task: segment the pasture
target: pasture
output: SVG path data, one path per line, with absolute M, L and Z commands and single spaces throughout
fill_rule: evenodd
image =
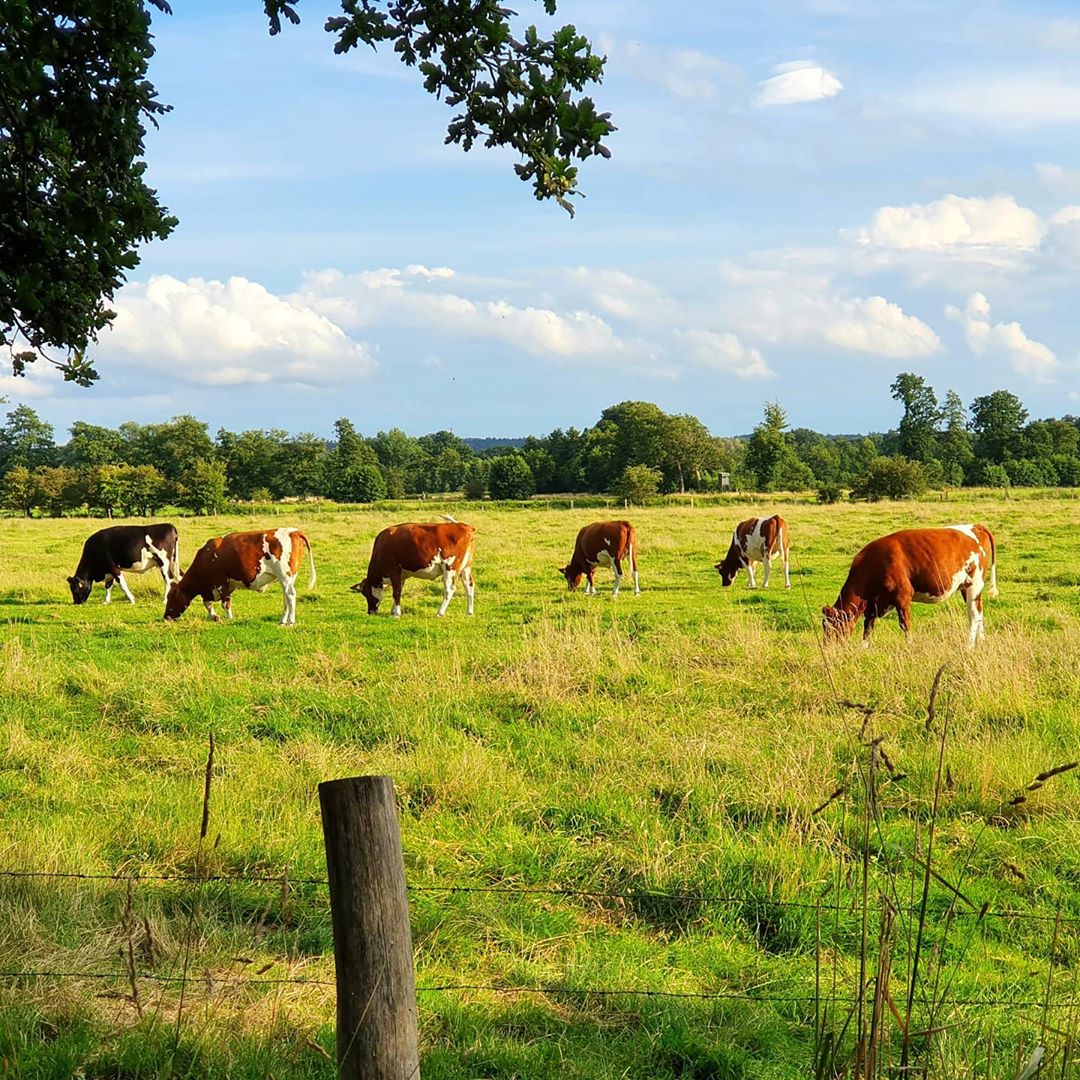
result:
M 310 537 L 319 573 L 314 593 L 301 588 L 296 628 L 280 628 L 281 590 L 235 594 L 235 622 L 210 624 L 198 603 L 175 625 L 163 624 L 160 577 L 130 578 L 138 603 L 72 605 L 65 581 L 94 522 L 0 520 L 0 869 L 182 875 L 194 873 L 208 734 L 217 741 L 204 874 L 289 877 L 293 882 L 137 883 L 86 880 L 0 877 L 0 971 L 117 972 L 116 980 L 9 976 L 0 983 L 0 1055 L 10 1076 L 332 1077 L 331 921 L 319 878 L 325 874 L 315 784 L 331 777 L 387 772 L 396 780 L 410 886 L 425 1080 L 812 1076 L 816 1023 L 840 1029 L 861 961 L 876 964 L 880 895 L 904 911 L 919 903 L 928 849 L 941 880 L 933 879 L 915 1029 L 938 998 L 928 1076 L 1006 1076 L 1050 1030 L 1074 1031 L 1080 909 L 1080 775 L 1057 775 L 1010 806 L 1037 774 L 1080 757 L 1080 550 L 1076 500 L 1051 498 L 836 506 L 778 505 L 790 525 L 793 589 L 775 572 L 769 590 L 723 589 L 712 564 L 724 556 L 734 523 L 773 504 L 635 509 L 643 595 L 610 598 L 611 573 L 597 571 L 598 596 L 568 593 L 560 574 L 579 526 L 605 512 L 462 506 L 453 513 L 477 526 L 475 618 L 466 619 L 463 589 L 440 621 L 438 585 L 407 581 L 401 620 L 369 616 L 349 585 L 363 577 L 373 535 L 387 523 L 431 517 L 431 507 L 177 520 L 184 567 L 205 538 L 229 530 L 295 523 Z M 963 603 L 914 607 L 913 641 L 905 647 L 894 615 L 879 624 L 868 652 L 853 643 L 822 650 L 819 610 L 835 599 L 851 558 L 865 541 L 897 528 L 975 520 L 996 531 L 1000 598 L 986 603 L 987 640 L 969 656 Z M 192 980 L 177 1040 L 178 984 L 143 980 L 135 1003 L 124 969 L 175 975 L 188 954 Z M 892 975 L 900 1013 L 913 923 L 902 915 Z M 877 736 L 887 755 L 868 811 L 865 781 Z M 933 733 L 926 730 L 929 685 L 946 662 Z M 945 719 L 948 723 L 935 833 L 928 832 Z M 709 997 L 567 993 L 551 990 L 643 989 Z M 861 929 L 863 892 L 869 896 L 870 946 Z M 508 891 L 439 891 L 453 885 Z M 1059 1053 L 1054 1075 L 1073 1073 Z

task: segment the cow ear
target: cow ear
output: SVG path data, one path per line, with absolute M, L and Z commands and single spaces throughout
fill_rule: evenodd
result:
M 834 613 L 834 609 L 830 606 L 827 605 L 822 608 L 822 614 L 827 617 Z
M 75 579 L 74 576 L 68 576 L 66 580 L 71 585 L 75 583 Z

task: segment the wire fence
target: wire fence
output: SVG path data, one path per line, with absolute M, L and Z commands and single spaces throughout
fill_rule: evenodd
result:
M 488 895 L 506 898 L 553 898 L 590 901 L 618 901 L 634 907 L 654 903 L 709 905 L 739 907 L 751 914 L 769 909 L 813 913 L 818 920 L 828 915 L 861 915 L 858 896 L 844 903 L 826 900 L 792 900 L 748 893 L 739 895 L 703 892 L 585 889 L 554 885 L 409 883 L 406 889 L 415 896 Z M 802 993 L 772 993 L 765 986 L 700 990 L 668 990 L 649 987 L 504 984 L 473 982 L 420 984 L 416 986 L 417 995 L 484 993 L 504 995 L 536 995 L 585 999 L 623 997 L 811 1005 L 823 995 L 819 986 Z M 137 981 L 167 985 L 203 984 L 211 989 L 229 986 L 252 988 L 289 986 L 333 988 L 334 980 L 297 975 L 266 976 L 269 964 L 252 975 L 239 973 L 169 974 L 130 967 L 111 971 L 35 968 L 0 969 L 0 980 L 9 983 L 37 980 Z M 215 884 L 271 886 L 283 891 L 292 886 L 328 887 L 328 878 L 282 874 L 205 874 L 128 871 L 102 872 L 0 868 L 0 880 L 99 882 L 121 884 L 130 889 L 142 884 L 177 884 L 201 888 Z M 951 896 L 949 917 L 1027 921 L 1057 927 L 1080 925 L 1080 915 L 999 909 L 975 905 L 945 881 Z M 939 997 L 937 1004 L 951 1007 L 1005 1009 L 1032 1008 L 1055 1010 L 1080 1008 L 1080 1000 L 988 995 Z M 829 991 L 829 1004 L 853 1006 L 859 998 Z M 898 912 L 916 914 L 915 905 Z

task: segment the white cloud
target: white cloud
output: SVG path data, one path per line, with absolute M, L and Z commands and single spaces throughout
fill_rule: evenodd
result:
M 295 301 L 351 326 L 368 326 L 389 320 L 409 320 L 412 325 L 443 334 L 500 341 L 529 354 L 552 360 L 623 353 L 627 346 L 603 318 L 588 311 L 575 309 L 560 313 L 548 307 L 515 305 L 504 299 L 472 299 L 440 288 L 453 273 L 411 275 L 409 282 L 398 269 L 383 269 L 347 275 L 333 269 L 306 275 Z
M 370 374 L 376 366 L 367 347 L 351 339 L 331 319 L 313 309 L 269 292 L 263 285 L 237 276 L 225 282 L 193 278 L 183 281 L 167 275 L 125 286 L 115 302 L 117 317 L 111 329 L 102 334 L 100 352 L 107 358 L 135 364 L 149 371 L 156 368 L 184 381 L 214 386 L 267 383 L 321 383 L 347 381 Z
M 429 268 L 420 264 L 412 264 L 406 267 L 406 273 L 413 276 L 419 276 L 428 279 L 450 278 L 454 276 L 454 270 L 448 267 L 439 267 Z
M 624 71 L 640 81 L 650 82 L 660 86 L 673 96 L 686 101 L 703 101 L 717 97 L 722 87 L 740 79 L 741 75 L 737 68 L 706 52 L 689 48 L 670 50 L 654 48 L 637 41 L 621 41 L 607 35 L 601 35 L 598 41 L 599 48 L 608 58 L 607 76 Z
M 969 347 L 976 356 L 1007 360 L 1014 370 L 1037 381 L 1046 381 L 1052 378 L 1058 366 L 1057 356 L 1045 345 L 1028 337 L 1018 322 L 991 322 L 990 305 L 984 294 L 977 292 L 971 295 L 963 312 L 951 305 L 945 309 L 947 317 L 961 324 Z
M 1015 250 L 1032 250 L 1040 244 L 1044 229 L 1036 212 L 1017 204 L 1012 195 L 1000 194 L 988 198 L 962 197 L 950 194 L 934 202 L 901 206 L 884 206 L 877 210 L 870 224 L 857 231 L 856 238 L 860 244 L 927 251 L 999 247 Z
M 743 379 L 772 378 L 775 374 L 768 366 L 761 352 L 757 349 L 743 345 L 734 333 L 703 330 L 675 330 L 676 341 L 684 344 L 689 354 L 698 366 L 733 374 Z
M 905 314 L 900 306 L 876 295 L 865 298 L 840 301 L 836 306 L 831 319 L 824 327 L 824 336 L 828 342 L 852 351 L 896 358 L 914 358 L 932 356 L 942 347 L 937 334 L 917 317 Z
M 1043 127 L 1080 121 L 1080 83 L 1065 80 L 1051 72 L 1040 71 L 1026 74 L 967 78 L 962 81 L 930 87 L 902 99 L 900 103 L 921 112 L 949 114 L 967 121 L 984 122 L 999 128 L 1005 126 L 1019 129 Z
M 9 401 L 16 402 L 30 398 L 48 397 L 54 393 L 54 387 L 48 382 L 41 378 L 31 368 L 32 373 L 23 376 L 5 375 L 0 377 L 0 396 L 8 397 Z M 39 365 L 43 368 L 48 362 L 40 358 L 35 363 L 35 367 Z
M 781 106 L 821 100 L 838 94 L 843 88 L 841 81 L 831 72 L 817 64 L 811 62 L 798 61 L 779 65 L 774 68 L 775 74 L 759 83 L 759 89 L 753 103 L 759 107 Z
M 809 348 L 820 347 L 841 348 L 851 352 L 896 359 L 926 358 L 939 352 L 942 347 L 939 337 L 931 327 L 882 296 L 846 297 L 830 282 L 815 275 L 786 274 L 782 271 L 772 271 L 758 278 L 760 284 L 729 294 L 725 305 L 733 325 L 747 336 L 760 341 Z
M 1080 20 L 1073 18 L 1054 18 L 1041 21 L 1032 21 L 1029 25 L 1032 38 L 1040 47 L 1069 51 L 1080 50 Z
M 574 285 L 575 292 L 584 293 L 590 302 L 612 316 L 639 323 L 665 323 L 669 325 L 678 319 L 677 306 L 652 283 L 623 271 L 580 266 L 560 276 Z

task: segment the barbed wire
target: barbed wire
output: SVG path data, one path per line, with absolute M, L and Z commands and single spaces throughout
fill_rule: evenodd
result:
M 824 913 L 854 911 L 855 897 L 848 903 L 826 903 L 819 901 L 800 901 L 751 895 L 717 894 L 702 892 L 671 892 L 659 890 L 603 890 L 544 885 L 493 885 L 459 884 L 442 885 L 407 883 L 407 890 L 412 893 L 516 895 L 525 896 L 549 896 L 600 900 L 649 901 L 773 907 Z M 137 884 L 141 882 L 201 884 L 251 884 L 328 886 L 328 879 L 316 877 L 294 877 L 289 875 L 211 874 L 204 875 L 155 873 L 87 872 L 59 870 L 32 870 L 0 868 L 0 878 L 11 878 L 104 881 Z M 979 908 L 973 906 L 954 911 L 953 916 L 1037 921 L 1049 923 L 1080 924 L 1080 915 L 1054 914 L 1005 909 Z
M 448 983 L 415 986 L 416 993 L 491 993 L 509 995 L 527 994 L 553 996 L 592 997 L 634 997 L 715 1001 L 725 1000 L 777 1004 L 812 1004 L 818 997 L 811 991 L 800 994 L 779 994 L 761 993 L 749 990 L 709 991 L 681 991 L 626 987 L 573 987 L 560 985 L 514 986 L 473 983 Z M 279 986 L 283 985 L 335 987 L 333 980 L 298 977 L 247 978 L 242 975 L 172 976 L 140 971 L 133 976 L 140 981 L 151 981 L 166 984 L 193 984 L 256 986 Z M 1030 999 L 982 997 L 951 998 L 945 997 L 935 1003 L 940 1006 L 971 1008 L 1046 1008 L 1058 1010 L 1080 1007 L 1080 999 L 1051 1001 Z M 131 983 L 130 972 L 64 971 L 43 970 L 23 971 L 0 971 L 0 979 L 15 980 L 45 978 L 63 978 Z M 830 994 L 823 999 L 830 1004 L 856 1004 L 857 997 Z

